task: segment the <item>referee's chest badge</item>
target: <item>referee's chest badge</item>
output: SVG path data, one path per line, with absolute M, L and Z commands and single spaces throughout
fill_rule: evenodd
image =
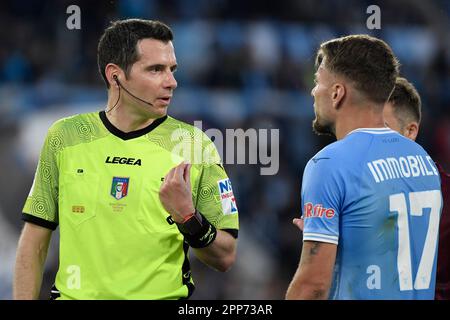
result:
M 129 177 L 113 177 L 111 190 L 110 193 L 115 199 L 119 200 L 124 197 L 127 196 L 128 192 L 129 182 Z

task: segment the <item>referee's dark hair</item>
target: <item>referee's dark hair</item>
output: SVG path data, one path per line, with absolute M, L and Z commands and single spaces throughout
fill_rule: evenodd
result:
M 370 100 L 382 106 L 387 102 L 390 95 L 394 88 L 396 79 L 399 74 L 399 63 L 392 50 L 387 43 L 380 39 L 367 35 L 352 35 L 330 40 L 321 44 L 316 57 L 316 68 L 324 61 L 324 67 L 328 70 L 334 73 L 342 76 L 351 81 L 356 89 Z
M 124 70 L 125 75 L 127 78 L 133 64 L 139 60 L 139 54 L 137 50 L 137 44 L 139 40 L 149 38 L 159 40 L 165 42 L 173 41 L 173 34 L 171 29 L 165 24 L 159 21 L 138 19 L 127 19 L 111 22 L 110 26 L 104 32 L 99 41 L 97 52 L 97 60 L 99 71 L 109 90 L 110 85 L 107 80 L 105 72 L 105 68 L 108 63 L 114 63 Z
M 399 123 L 403 129 L 406 124 L 412 121 L 417 122 L 415 123 L 420 124 L 421 120 L 421 99 L 419 94 L 414 86 L 406 79 L 402 77 L 397 77 L 395 85 L 394 90 L 390 97 L 388 102 L 390 102 L 395 116 L 398 119 Z

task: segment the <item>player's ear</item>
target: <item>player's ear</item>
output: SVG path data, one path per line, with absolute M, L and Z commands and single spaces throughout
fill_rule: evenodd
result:
M 333 108 L 338 109 L 343 101 L 346 94 L 346 90 L 345 86 L 341 83 L 336 83 L 332 86 L 332 90 L 331 95 Z
M 417 122 L 413 121 L 414 122 L 411 122 L 406 126 L 404 135 L 408 138 L 414 141 L 416 140 L 419 130 L 419 126 Z

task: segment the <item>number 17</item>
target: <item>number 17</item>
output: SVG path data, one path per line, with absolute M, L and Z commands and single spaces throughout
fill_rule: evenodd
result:
M 428 289 L 430 285 L 433 264 L 437 246 L 438 232 L 442 199 L 440 190 L 429 190 L 431 191 L 413 192 L 409 193 L 410 212 L 411 216 L 423 216 L 423 208 L 431 208 L 428 229 L 426 234 L 425 241 L 418 269 L 414 283 L 414 289 L 419 290 L 424 289 Z M 409 223 L 406 200 L 404 193 L 400 193 L 389 196 L 390 212 L 398 212 L 398 250 L 397 265 L 399 276 L 400 291 L 413 290 L 413 282 L 411 262 L 410 235 Z

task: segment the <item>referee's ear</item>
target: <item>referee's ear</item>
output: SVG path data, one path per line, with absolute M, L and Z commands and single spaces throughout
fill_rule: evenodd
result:
M 109 84 L 109 88 L 114 87 L 118 88 L 119 87 L 119 83 L 118 81 L 120 77 L 121 73 L 121 70 L 116 64 L 110 63 L 105 67 L 105 74 Z

